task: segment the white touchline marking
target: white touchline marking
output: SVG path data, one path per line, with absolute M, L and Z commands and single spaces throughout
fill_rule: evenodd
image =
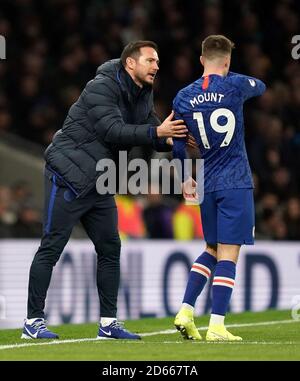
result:
M 282 320 L 280 321 L 261 322 L 251 323 L 231 324 L 226 325 L 227 328 L 248 327 L 253 326 L 265 325 L 284 324 L 297 322 L 299 321 L 293 320 Z M 145 337 L 161 334 L 170 334 L 178 332 L 177 330 L 166 330 L 164 331 L 153 332 L 147 333 L 141 333 L 140 336 L 147 336 Z M 198 327 L 199 330 L 207 330 L 209 326 L 205 326 L 203 327 Z
M 261 341 L 263 342 L 255 341 L 227 341 L 229 342 L 223 341 L 210 342 L 203 340 L 201 341 L 191 341 L 192 346 L 193 345 L 221 345 L 221 344 L 226 345 L 230 344 L 233 345 L 300 345 L 300 343 L 298 342 L 291 342 L 293 341 L 285 342 L 269 342 Z M 184 341 L 164 341 L 162 342 L 156 342 L 159 344 L 184 344 Z M 152 341 L 150 342 L 147 343 L 157 343 Z
M 85 338 L 83 339 L 75 339 L 59 340 L 55 340 L 47 342 L 41 342 L 18 344 L 2 345 L 0 346 L 0 350 L 10 349 L 17 348 L 21 348 L 33 346 L 37 346 L 52 345 L 62 344 L 78 342 L 98 341 L 98 339 L 94 338 Z M 31 340 L 35 341 L 34 339 Z
M 103 343 L 105 342 L 128 343 L 144 344 L 146 343 L 141 341 L 135 340 L 100 340 L 96 338 L 84 338 L 82 339 L 77 339 L 55 340 L 47 342 L 36 342 L 32 338 L 33 343 L 16 344 L 0 345 L 0 350 L 1 350 L 30 347 L 33 346 L 40 346 L 55 345 L 72 343 L 89 342 L 99 342 Z M 263 341 L 261 342 L 257 341 L 231 342 L 211 342 L 207 343 L 206 341 L 191 341 L 192 344 L 211 344 L 215 345 L 220 344 L 227 344 L 244 345 L 250 344 L 260 345 L 258 344 L 267 345 L 279 345 L 300 344 L 297 342 L 267 342 Z M 259 322 L 253 323 L 231 324 L 225 326 L 228 328 L 235 328 L 257 326 L 272 325 L 283 324 L 296 323 L 300 321 L 294 320 L 278 320 L 280 321 Z M 147 337 L 164 334 L 173 334 L 179 332 L 173 328 L 168 330 L 158 331 L 154 332 L 142 333 L 139 335 L 142 337 Z M 157 343 L 174 344 L 182 344 L 182 341 L 165 341 Z M 200 330 L 205 330 L 209 327 L 206 326 L 197 328 Z M 154 343 L 153 341 L 148 343 Z

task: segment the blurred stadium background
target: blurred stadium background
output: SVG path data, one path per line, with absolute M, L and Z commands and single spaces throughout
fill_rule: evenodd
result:
M 267 90 L 263 96 L 246 104 L 245 109 L 246 145 L 255 181 L 256 215 L 256 246 L 243 248 L 231 310 L 235 312 L 247 310 L 290 309 L 300 293 L 300 72 L 299 62 L 291 57 L 291 38 L 299 33 L 300 2 L 295 0 L 278 0 L 271 3 L 252 0 L 237 1 L 209 0 L 205 1 L 145 0 L 0 0 L 0 34 L 6 38 L 6 59 L 0 62 L 0 327 L 19 327 L 25 317 L 28 273 L 32 257 L 37 249 L 42 230 L 43 184 L 43 152 L 55 132 L 60 129 L 69 107 L 76 100 L 87 81 L 93 78 L 97 67 L 108 59 L 119 57 L 124 45 L 134 39 L 152 39 L 158 44 L 161 64 L 155 87 L 155 104 L 158 115 L 163 119 L 169 114 L 174 96 L 178 90 L 202 75 L 199 59 L 202 39 L 211 34 L 225 34 L 235 42 L 236 48 L 233 55 L 232 70 L 260 78 L 267 83 Z M 193 260 L 203 249 L 203 237 L 198 208 L 185 205 L 177 195 L 163 196 L 154 194 L 145 196 L 117 196 L 120 232 L 123 240 L 122 267 L 119 314 L 123 318 L 131 319 L 146 316 L 164 316 L 174 314 L 180 303 L 189 267 Z M 47 314 L 51 323 L 84 322 L 98 319 L 96 289 L 94 280 L 95 256 L 92 246 L 80 225 L 74 229 L 73 236 L 55 270 L 47 304 Z M 209 311 L 209 287 L 196 308 L 199 315 Z M 131 156 L 149 159 L 157 154 L 149 150 L 135 149 Z

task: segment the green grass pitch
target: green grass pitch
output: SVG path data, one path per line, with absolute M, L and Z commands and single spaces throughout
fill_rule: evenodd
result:
M 249 312 L 238 314 L 228 314 L 226 321 L 227 327 L 232 333 L 242 336 L 245 341 L 237 343 L 209 343 L 204 340 L 200 342 L 182 340 L 180 335 L 173 327 L 173 317 L 159 319 L 147 318 L 139 320 L 126 322 L 126 328 L 142 335 L 142 341 L 94 340 L 97 333 L 97 323 L 76 325 L 72 324 L 53 327 L 51 328 L 60 335 L 60 339 L 56 341 L 38 340 L 20 340 L 21 330 L 0 330 L 0 360 L 101 360 L 105 361 L 124 360 L 143 360 L 153 361 L 175 360 L 185 361 L 190 360 L 194 361 L 207 360 L 300 360 L 300 321 L 295 321 L 291 319 L 290 311 L 278 311 L 270 310 L 265 312 Z M 200 328 L 200 332 L 204 338 L 209 318 L 208 315 L 195 318 L 196 325 Z

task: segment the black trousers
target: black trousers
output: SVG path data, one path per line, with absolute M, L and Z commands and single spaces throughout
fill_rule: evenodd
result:
M 44 317 L 45 301 L 51 278 L 53 268 L 59 259 L 62 252 L 70 237 L 74 225 L 80 220 L 93 243 L 97 254 L 97 285 L 100 303 L 101 317 L 116 317 L 117 307 L 117 299 L 120 277 L 120 240 L 117 227 L 118 221 L 116 204 L 113 196 L 100 195 L 94 190 L 82 198 L 76 199 L 74 194 L 52 173 L 45 170 L 45 198 L 44 221 L 44 230 L 40 246 L 33 260 L 30 270 L 29 281 L 27 318 Z

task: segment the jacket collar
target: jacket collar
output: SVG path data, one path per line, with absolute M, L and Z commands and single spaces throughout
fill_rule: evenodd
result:
M 122 65 L 118 73 L 118 80 L 120 84 L 122 91 L 124 91 L 128 94 L 129 98 L 136 98 L 147 93 L 151 93 L 153 87 L 145 85 L 141 88 L 134 82 L 132 78 Z

